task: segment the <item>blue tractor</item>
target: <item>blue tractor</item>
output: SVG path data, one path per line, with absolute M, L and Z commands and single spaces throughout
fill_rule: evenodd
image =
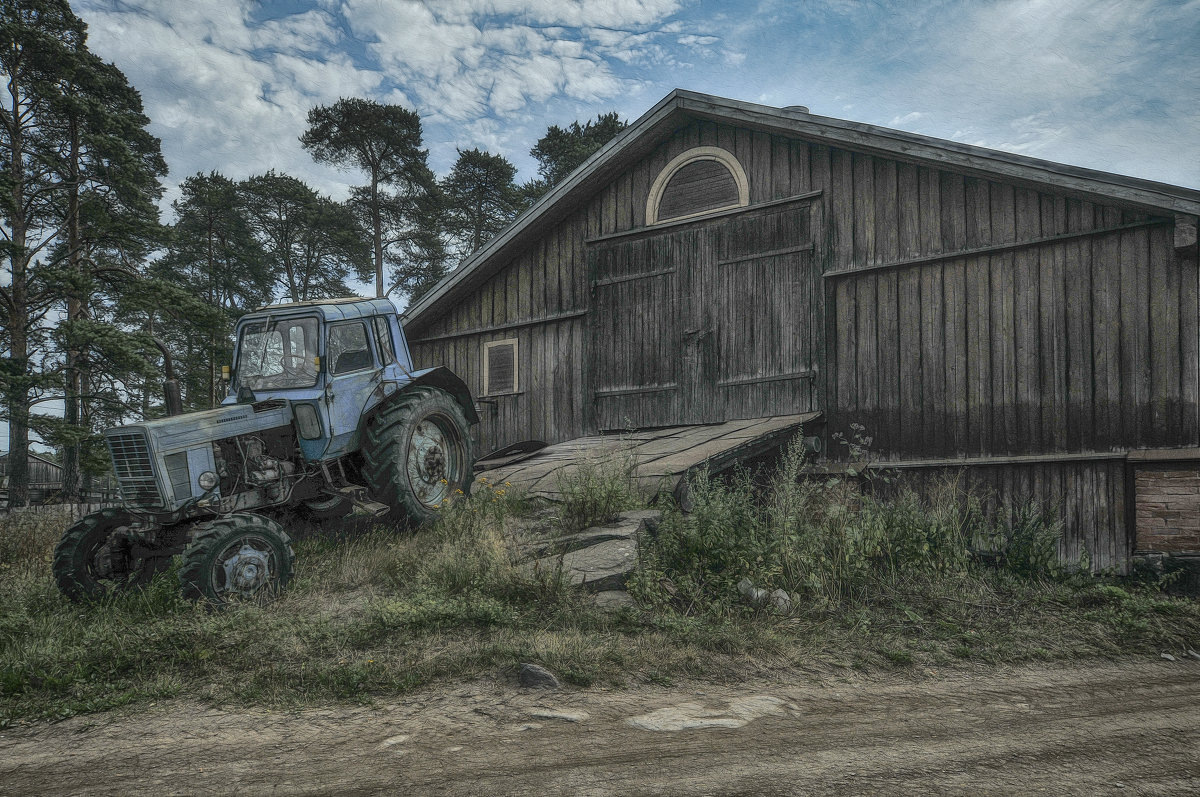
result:
M 355 298 L 268 306 L 239 320 L 228 396 L 218 408 L 113 428 L 104 433 L 122 496 L 121 506 L 85 516 L 67 530 L 55 551 L 53 570 L 59 588 L 73 600 L 93 599 L 147 581 L 181 555 L 180 580 L 185 595 L 217 604 L 267 598 L 285 585 L 292 574 L 294 553 L 285 527 L 299 518 L 321 520 L 358 511 L 412 525 L 428 521 L 457 491 L 468 492 L 474 463 L 470 426 L 479 420 L 466 384 L 444 366 L 415 371 L 395 309 L 389 300 Z M 176 386 L 174 401 L 168 372 L 168 411 L 179 402 Z

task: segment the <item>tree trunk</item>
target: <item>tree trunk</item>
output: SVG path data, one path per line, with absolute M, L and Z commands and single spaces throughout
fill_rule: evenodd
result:
M 67 299 L 67 319 L 69 324 L 81 320 L 86 314 L 87 299 L 82 293 L 83 264 L 79 218 L 79 135 L 77 119 L 70 119 L 69 181 L 67 201 L 67 244 L 68 270 L 74 277 Z M 81 425 L 81 406 L 82 386 L 81 363 L 84 354 L 75 344 L 67 344 L 64 380 L 64 420 L 70 427 L 77 428 Z M 81 483 L 80 460 L 81 445 L 77 442 L 64 444 L 62 494 L 66 500 L 74 502 L 79 499 Z
M 371 210 L 373 233 L 374 253 L 376 272 L 376 297 L 381 298 L 385 295 L 383 263 L 382 222 L 379 204 L 379 184 L 377 171 L 373 169 L 371 181 Z
M 474 216 L 474 229 L 472 253 L 476 252 L 480 249 L 482 242 L 483 212 L 483 199 L 479 198 L 476 205 Z
M 22 98 L 14 78 L 9 80 L 11 103 L 11 154 L 8 166 L 11 182 L 10 194 L 12 205 L 10 261 L 12 280 L 10 290 L 11 306 L 9 315 L 11 350 L 8 366 L 6 400 L 9 418 L 8 504 L 10 508 L 27 506 L 29 502 L 29 417 L 30 403 L 28 370 L 28 333 L 29 319 L 27 230 L 25 211 L 23 148 L 23 132 L 20 121 Z

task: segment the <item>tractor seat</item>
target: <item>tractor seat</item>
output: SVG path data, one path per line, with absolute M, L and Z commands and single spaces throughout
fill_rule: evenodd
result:
M 371 364 L 371 355 L 369 350 L 357 350 L 344 352 L 339 355 L 334 365 L 333 373 L 338 374 L 345 373 L 369 367 Z

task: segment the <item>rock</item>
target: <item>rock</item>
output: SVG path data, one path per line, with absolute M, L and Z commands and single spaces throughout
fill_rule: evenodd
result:
M 555 719 L 573 723 L 578 723 L 587 720 L 590 715 L 586 712 L 571 712 L 543 709 L 530 711 L 530 716 L 536 719 Z
M 1161 653 L 1160 656 L 1163 659 L 1170 661 L 1176 661 L 1177 659 L 1172 655 L 1168 653 Z
M 522 687 L 541 689 L 552 689 L 560 687 L 559 681 L 553 673 L 539 665 L 528 663 L 521 663 L 518 675 L 518 682 Z
M 598 608 L 608 611 L 615 611 L 621 608 L 634 606 L 635 602 L 626 590 L 605 590 L 596 593 L 592 598 L 593 604 Z
M 776 611 L 782 614 L 786 614 L 792 612 L 793 604 L 791 597 L 782 589 L 777 589 L 770 594 L 770 600 Z
M 1198 653 L 1194 650 L 1190 649 L 1188 651 L 1188 656 L 1196 660 L 1200 660 L 1200 653 Z
M 766 590 L 757 587 L 747 577 L 739 581 L 737 587 L 738 591 L 746 601 L 756 606 L 761 606 L 768 600 L 769 596 Z
M 556 569 L 561 564 L 563 575 L 567 582 L 593 592 L 623 589 L 628 575 L 636 568 L 638 560 L 636 539 L 614 539 L 558 556 L 549 556 L 537 560 L 534 566 L 541 570 Z
M 552 537 L 545 537 L 528 542 L 525 549 L 540 558 L 553 554 L 568 553 L 613 540 L 636 540 L 637 535 L 643 531 L 656 529 L 662 513 L 658 510 L 632 510 L 620 514 L 613 522 L 605 525 L 592 527 L 576 533 Z

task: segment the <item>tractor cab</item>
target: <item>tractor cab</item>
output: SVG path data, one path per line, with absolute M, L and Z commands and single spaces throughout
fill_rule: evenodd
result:
M 389 300 L 353 298 L 268 306 L 242 318 L 237 325 L 230 393 L 223 404 L 253 403 L 282 398 L 291 403 L 301 452 L 307 461 L 333 460 L 356 448 L 362 419 L 382 400 L 413 379 L 411 358 L 394 307 Z

